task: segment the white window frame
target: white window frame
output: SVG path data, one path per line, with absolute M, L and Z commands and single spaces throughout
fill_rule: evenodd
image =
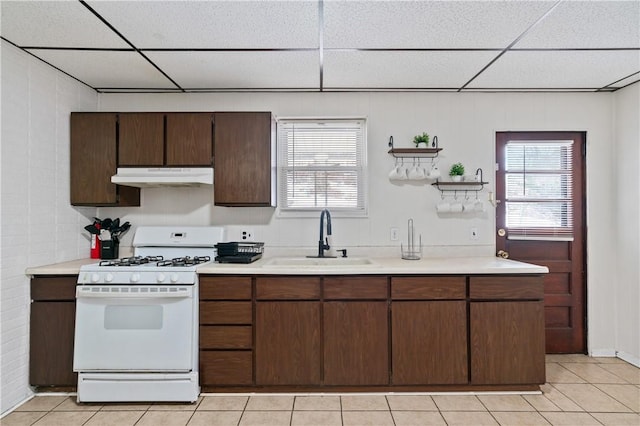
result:
M 317 217 L 320 212 L 326 208 L 331 212 L 332 217 L 354 217 L 359 218 L 368 217 L 368 181 L 367 158 L 367 121 L 365 117 L 282 117 L 278 119 L 277 158 L 277 167 L 278 183 L 277 187 L 278 209 L 277 217 L 288 218 L 296 218 Z M 286 163 L 285 158 L 287 154 L 283 151 L 284 147 L 280 132 L 282 126 L 293 122 L 308 123 L 314 123 L 339 122 L 361 122 L 362 139 L 356 149 L 361 151 L 356 156 L 358 163 L 356 167 L 358 176 L 358 196 L 361 201 L 360 207 L 353 208 L 335 207 L 323 207 L 323 206 L 303 208 L 288 207 L 285 203 L 287 187 L 286 173 L 290 168 Z

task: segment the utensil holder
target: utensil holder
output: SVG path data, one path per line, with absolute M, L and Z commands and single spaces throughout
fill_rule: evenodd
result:
M 119 256 L 119 241 L 115 240 L 102 240 L 101 243 L 101 259 L 117 259 Z

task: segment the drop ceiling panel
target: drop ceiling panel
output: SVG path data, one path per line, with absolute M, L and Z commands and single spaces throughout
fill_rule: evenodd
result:
M 640 47 L 640 1 L 566 1 L 561 3 L 538 25 L 534 28 L 514 47 L 519 48 L 621 48 Z
M 247 88 L 319 88 L 319 54 L 315 51 L 272 51 L 270 52 L 147 52 L 148 57 L 159 66 L 184 88 L 202 89 Z
M 1 33 L 3 37 L 20 46 L 43 47 L 73 47 L 96 48 L 126 48 L 130 47 L 116 34 L 79 2 L 75 1 L 1 1 Z
M 503 2 L 481 1 L 324 1 L 324 25 L 325 47 L 330 48 L 505 48 L 551 7 L 554 2 L 542 1 Z
M 505 54 L 473 81 L 468 88 L 576 88 L 600 88 L 640 70 L 640 51 L 513 51 Z
M 108 21 L 130 41 L 139 48 L 305 48 L 319 46 L 318 27 L 318 4 L 314 1 L 121 1 L 88 1 L 89 5 Z
M 30 49 L 31 53 L 89 85 L 95 88 L 107 87 L 114 88 L 175 88 L 175 86 L 138 53 L 134 52 L 112 51 L 70 51 Z
M 324 85 L 326 89 L 351 87 L 358 88 L 418 88 L 422 89 L 437 88 L 448 89 L 460 87 L 496 56 L 498 52 L 400 52 L 378 51 L 329 51 L 324 54 Z
M 614 83 L 609 85 L 608 87 L 611 88 L 621 88 L 634 83 L 640 82 L 640 71 L 637 72 L 632 75 Z

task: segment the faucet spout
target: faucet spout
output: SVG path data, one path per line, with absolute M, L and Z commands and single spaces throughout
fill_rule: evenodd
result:
M 332 235 L 331 215 L 328 209 L 323 209 L 320 216 L 320 229 L 319 236 L 318 253 L 318 257 L 325 257 L 324 251 L 330 249 L 329 241 L 328 237 Z M 326 221 L 326 238 L 324 233 L 325 225 Z

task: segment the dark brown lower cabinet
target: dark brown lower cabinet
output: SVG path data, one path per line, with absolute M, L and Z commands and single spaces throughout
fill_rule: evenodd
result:
M 73 360 L 75 313 L 75 289 L 77 276 L 50 276 L 46 277 L 34 277 L 31 282 L 30 347 L 29 382 L 32 386 L 57 386 L 61 387 L 76 386 L 77 382 L 77 375 L 73 371 Z
M 255 360 L 257 385 L 319 385 L 321 380 L 320 339 L 320 301 L 257 301 L 255 306 L 256 311 Z
M 201 350 L 199 354 L 200 376 L 200 382 L 203 386 L 226 385 L 253 385 L 252 355 L 252 351 L 245 351 Z
M 397 385 L 446 384 L 464 384 L 468 383 L 466 301 L 393 301 L 391 310 L 392 338 L 392 384 Z
M 470 302 L 471 370 L 471 384 L 527 384 L 545 382 L 545 348 L 544 307 L 542 301 L 494 301 L 490 302 Z
M 389 375 L 388 346 L 389 342 L 388 319 L 388 305 L 386 301 L 332 301 L 324 303 L 324 385 L 387 385 L 389 381 Z

